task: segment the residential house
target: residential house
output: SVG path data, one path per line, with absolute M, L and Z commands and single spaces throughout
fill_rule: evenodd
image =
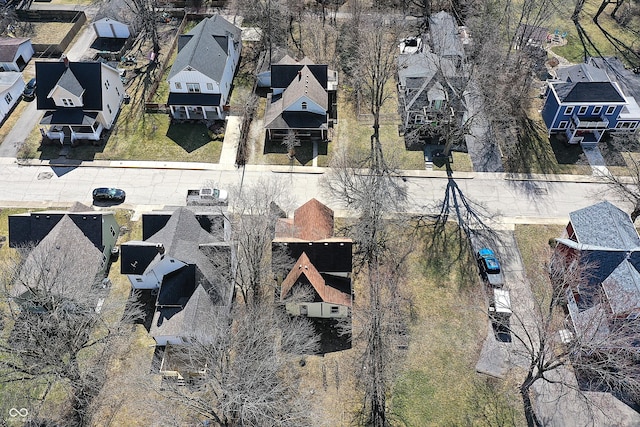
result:
M 101 283 L 107 268 L 109 259 L 97 244 L 95 240 L 101 221 L 97 219 L 82 219 L 72 212 L 62 215 L 58 212 L 30 214 L 34 216 L 10 216 L 10 235 L 16 239 L 17 231 L 26 231 L 17 241 L 24 240 L 36 245 L 29 253 L 11 290 L 11 296 L 24 309 L 36 312 L 46 310 L 46 304 L 42 304 L 38 293 L 46 289 L 47 294 L 52 293 L 72 299 L 79 297 L 92 297 L 95 293 L 95 286 Z M 99 296 L 96 295 L 96 310 L 100 305 Z
M 80 203 L 75 203 L 68 211 L 52 210 L 9 215 L 8 220 L 9 236 L 8 241 L 11 248 L 25 247 L 29 245 L 37 245 L 47 237 L 63 218 L 69 218 L 101 255 L 100 265 L 104 273 L 115 247 L 119 233 L 119 226 L 115 218 L 115 213 L 108 211 L 97 211 Z
M 109 18 L 103 18 L 99 20 L 94 21 L 92 25 L 97 37 L 100 38 L 127 39 L 130 37 L 130 31 L 128 25 L 117 21 L 113 19 Z
M 178 53 L 168 75 L 169 93 L 168 103 L 172 118 L 182 120 L 223 120 L 226 116 L 225 108 L 228 104 L 233 78 L 239 63 L 241 48 L 241 30 L 217 14 L 202 21 L 186 34 L 178 38 Z
M 430 45 L 433 51 L 438 57 L 448 59 L 457 67 L 461 67 L 465 56 L 464 46 L 469 40 L 466 36 L 465 28 L 458 25 L 454 17 L 445 11 L 441 11 L 431 15 L 428 20 L 429 33 L 428 33 Z
M 558 69 L 557 74 L 558 79 L 548 80 L 542 116 L 548 130 L 548 135 L 556 134 L 565 137 L 570 144 L 596 145 L 606 133 L 621 132 L 635 132 L 640 122 L 640 108 L 634 98 L 625 94 L 618 83 L 610 80 L 603 70 L 588 64 L 581 64 Z
M 25 84 L 22 79 L 22 75 L 20 72 L 9 71 L 5 72 L 0 72 L 0 96 L 2 100 L 0 100 L 0 122 L 4 121 L 4 120 L 15 106 L 20 100 Z
M 0 71 L 22 71 L 34 54 L 34 50 L 30 38 L 0 37 Z
M 327 65 L 314 64 L 311 60 L 305 57 L 300 61 L 295 61 L 286 54 L 279 62 L 272 64 L 270 74 L 261 76 L 262 80 L 271 84 L 271 92 L 267 97 L 267 104 L 264 119 L 264 126 L 267 132 L 267 138 L 271 140 L 279 140 L 292 133 L 300 140 L 312 140 L 327 141 L 329 129 L 337 117 L 336 98 L 338 77 L 336 72 L 329 70 Z
M 36 89 L 37 109 L 45 113 L 40 123 L 42 135 L 54 140 L 59 140 L 62 144 L 66 142 L 76 143 L 81 140 L 99 141 L 103 131 L 111 129 L 119 112 L 125 93 L 119 73 L 116 69 L 102 62 L 71 62 L 65 57 L 61 62 L 36 62 L 36 76 L 38 84 Z
M 556 249 L 571 259 L 579 260 L 586 270 L 584 275 L 586 280 L 582 283 L 570 283 L 566 290 L 568 312 L 575 331 L 580 336 L 587 334 L 607 334 L 611 323 L 637 318 L 640 314 L 640 238 L 629 215 L 610 203 L 605 201 L 570 213 L 570 219 L 563 237 L 558 239 Z
M 457 77 L 457 71 L 455 65 L 450 59 L 441 57 L 427 50 L 418 52 L 398 55 L 398 98 L 400 114 L 403 121 L 399 128 L 401 135 L 407 135 L 413 132 L 417 133 L 416 138 L 431 136 L 433 128 L 438 128 L 454 119 L 454 111 L 451 104 L 452 92 L 450 85 Z
M 287 312 L 293 315 L 300 315 L 318 319 L 350 318 L 352 303 L 351 273 L 352 269 L 352 239 L 333 236 L 334 222 L 333 211 L 314 198 L 295 210 L 293 219 L 279 219 L 276 229 L 276 235 L 272 245 L 273 251 L 283 251 L 296 261 L 292 268 L 279 284 L 279 299 L 285 303 Z M 304 295 L 302 299 L 297 298 Z
M 156 294 L 153 320 L 149 331 L 158 346 L 183 345 L 193 339 L 206 340 L 212 326 L 211 317 L 216 315 L 217 311 L 229 307 L 233 296 L 233 252 L 231 244 L 224 239 L 228 236 L 228 222 L 220 213 L 204 212 L 197 213 L 187 208 L 179 208 L 174 213 L 158 212 L 143 215 L 143 241 L 129 241 L 121 246 L 121 273 L 128 276 L 133 289 L 150 290 Z

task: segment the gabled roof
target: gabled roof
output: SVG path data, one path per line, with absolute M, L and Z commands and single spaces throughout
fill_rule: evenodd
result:
M 0 92 L 4 92 L 6 90 L 10 89 L 16 82 L 22 78 L 22 74 L 19 72 L 9 71 L 0 72 Z
M 458 36 L 458 26 L 453 16 L 444 11 L 437 12 L 429 17 L 429 30 L 431 37 L 431 42 L 434 52 L 438 55 L 444 57 L 464 57 L 464 52 L 462 42 Z
M 15 57 L 20 46 L 25 43 L 30 42 L 30 38 L 0 37 L 0 62 L 7 63 L 13 62 L 16 58 Z
M 304 65 L 297 75 L 285 90 L 282 95 L 283 103 L 283 109 L 286 110 L 290 105 L 294 103 L 302 97 L 307 97 L 325 110 L 328 108 L 328 97 L 327 92 L 325 89 L 326 85 L 322 86 L 311 72 L 308 66 Z
M 571 82 L 575 83 L 580 82 L 606 82 L 611 81 L 605 71 L 598 68 L 592 65 L 584 63 L 580 64 L 558 68 L 557 72 L 558 78 L 566 82 Z
M 276 240 L 282 237 L 291 237 L 307 241 L 315 241 L 332 238 L 334 230 L 334 214 L 332 210 L 314 198 L 313 198 L 295 210 L 293 221 L 283 220 L 278 221 L 276 229 Z
M 579 243 L 603 247 L 607 247 L 621 249 L 626 249 L 636 247 L 640 247 L 640 238 L 634 227 L 628 214 L 607 201 L 604 201 L 599 203 L 574 211 L 569 214 L 571 225 Z
M 46 284 L 53 285 L 53 290 L 66 295 L 88 288 L 95 283 L 97 275 L 102 269 L 103 255 L 72 220 L 65 214 L 29 254 L 20 272 L 21 281 L 12 288 L 12 296 L 16 297 L 21 295 L 28 289 L 21 283 L 37 283 L 43 280 L 39 275 L 44 275 L 49 277 Z
M 66 90 L 77 97 L 81 97 L 84 91 L 84 89 L 74 74 L 72 70 L 68 68 L 63 73 L 56 85 Z M 55 88 L 55 85 L 52 89 L 52 92 Z M 51 96 L 51 93 L 48 95 Z
M 49 98 L 51 91 L 59 82 L 62 76 L 69 68 L 77 81 L 77 84 L 84 89 L 83 100 L 83 109 L 86 110 L 102 111 L 102 80 L 104 71 L 110 69 L 117 75 L 117 72 L 107 65 L 100 62 L 69 62 L 67 67 L 64 62 L 36 62 L 36 76 L 38 84 L 36 90 L 38 110 L 55 110 L 58 108 L 53 99 Z
M 551 83 L 554 87 L 558 97 L 561 102 L 568 103 L 625 103 L 624 97 L 613 83 L 609 82 L 581 82 L 573 83 L 558 82 Z
M 351 298 L 349 294 L 342 292 L 328 284 L 309 259 L 305 252 L 303 253 L 296 262 L 294 266 L 282 283 L 281 286 L 281 300 L 285 300 L 293 286 L 297 283 L 301 276 L 304 276 L 317 292 L 323 302 L 338 304 L 346 306 L 351 306 Z
M 271 65 L 271 87 L 280 89 L 288 87 L 298 75 L 298 74 L 305 66 L 322 88 L 327 88 L 328 74 L 328 65 L 324 65 L 314 64 L 309 58 L 305 57 L 300 61 L 296 61 L 287 55 L 286 55 L 277 63 Z
M 223 76 L 228 55 L 228 37 L 232 38 L 235 43 L 241 43 L 241 30 L 217 14 L 203 20 L 185 35 L 179 36 L 178 53 L 169 73 L 168 78 L 170 79 L 188 66 L 216 81 L 219 82 Z

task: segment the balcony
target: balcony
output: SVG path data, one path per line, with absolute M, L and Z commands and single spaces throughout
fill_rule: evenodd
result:
M 609 129 L 609 120 L 605 117 L 603 115 L 595 117 L 585 117 L 581 119 L 575 114 L 571 118 L 572 128 L 586 130 L 605 129 Z

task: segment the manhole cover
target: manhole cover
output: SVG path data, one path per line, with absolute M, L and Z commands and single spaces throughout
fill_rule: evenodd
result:
M 37 179 L 40 180 L 50 179 L 53 177 L 53 173 L 51 172 L 42 172 L 38 174 Z

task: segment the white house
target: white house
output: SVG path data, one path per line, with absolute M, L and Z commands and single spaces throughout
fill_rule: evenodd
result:
M 32 57 L 34 53 L 30 38 L 0 37 L 0 71 L 21 71 Z
M 0 122 L 2 122 L 13 108 L 17 102 L 21 99 L 21 95 L 25 85 L 21 73 L 12 71 L 7 72 L 0 72 L 0 97 L 2 98 L 0 101 Z
M 37 109 L 45 112 L 40 124 L 42 134 L 52 139 L 74 142 L 80 140 L 99 140 L 103 130 L 112 128 L 125 95 L 125 91 L 118 70 L 102 62 L 70 62 L 65 58 L 60 62 L 36 62 L 36 76 L 38 83 L 36 91 Z
M 241 51 L 241 30 L 217 14 L 202 21 L 188 33 L 178 38 L 178 53 L 168 76 L 169 90 L 168 104 L 173 118 L 183 120 L 219 120 L 225 118 L 224 108 L 227 104 L 234 74 L 238 65 Z
M 93 27 L 96 34 L 98 38 L 111 38 L 126 39 L 130 37 L 130 31 L 128 25 L 109 18 L 103 18 L 93 23 Z

